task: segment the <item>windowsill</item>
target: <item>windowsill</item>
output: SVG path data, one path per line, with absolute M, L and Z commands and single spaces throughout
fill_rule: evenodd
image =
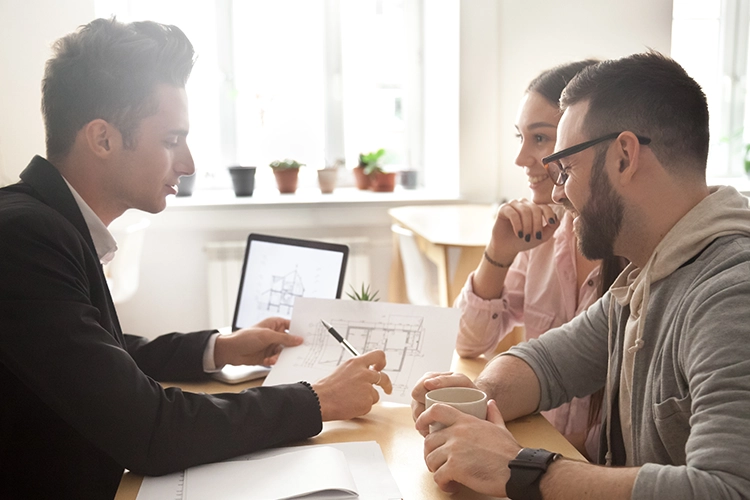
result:
M 251 206 L 269 208 L 309 208 L 341 207 L 346 205 L 365 206 L 395 206 L 403 204 L 421 204 L 436 203 L 445 204 L 462 202 L 457 195 L 423 189 L 407 190 L 398 186 L 394 192 L 386 193 L 361 190 L 352 187 L 338 188 L 331 194 L 322 194 L 318 188 L 299 188 L 295 194 L 282 194 L 268 191 L 256 192 L 251 197 L 237 197 L 232 190 L 198 190 L 188 197 L 168 197 L 168 206 L 170 210 L 218 207 L 222 208 Z
M 405 190 L 399 186 L 391 193 L 379 193 L 359 190 L 352 187 L 337 188 L 333 194 L 321 194 L 318 188 L 299 188 L 295 194 L 280 195 L 277 190 L 269 191 L 256 191 L 252 197 L 236 197 L 232 190 L 197 190 L 189 197 L 168 197 L 166 210 L 157 216 L 150 217 L 152 223 L 150 231 L 167 230 L 245 231 L 270 232 L 277 235 L 281 231 L 303 228 L 311 228 L 356 227 L 389 228 L 392 221 L 387 211 L 391 208 L 406 205 L 445 205 L 466 203 L 457 196 L 423 189 Z

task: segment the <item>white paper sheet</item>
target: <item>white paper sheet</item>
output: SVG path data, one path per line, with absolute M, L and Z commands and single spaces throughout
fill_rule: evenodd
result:
M 191 476 L 193 469 L 230 464 L 237 464 L 229 467 L 247 466 L 247 460 L 259 460 L 295 452 L 320 448 L 332 448 L 343 453 L 361 500 L 396 500 L 402 498 L 394 479 L 389 470 L 379 446 L 375 441 L 369 441 L 270 449 L 239 457 L 225 462 L 192 468 L 182 472 L 158 477 L 145 477 L 136 500 L 194 500 L 190 483 L 195 481 Z M 242 472 L 233 472 L 229 478 L 210 475 L 202 482 L 210 488 L 215 488 L 207 498 L 216 499 L 233 498 L 222 495 L 226 484 L 244 482 L 244 467 Z M 316 500 L 340 498 L 342 497 L 324 492 L 303 498 Z M 255 482 L 254 486 L 267 485 L 274 486 L 280 481 L 264 478 Z M 297 477 L 293 477 L 286 482 L 298 481 Z M 289 470 L 285 462 L 281 471 Z M 274 495 L 281 492 L 275 489 Z M 253 469 L 259 462 L 252 464 Z M 279 498 L 278 495 L 269 498 Z M 241 498 L 250 498 L 248 495 Z
M 186 471 L 184 483 L 184 500 L 211 500 L 215 499 L 230 500 L 282 500 L 299 497 L 318 498 L 311 493 L 320 493 L 327 498 L 354 498 L 358 497 L 356 484 L 351 474 L 344 453 L 332 447 L 323 446 L 314 448 L 306 447 L 290 450 L 280 455 L 252 459 L 245 461 L 221 462 L 192 467 Z
M 289 333 L 306 338 L 302 346 L 284 349 L 262 385 L 276 385 L 306 380 L 312 383 L 333 372 L 336 367 L 352 355 L 338 343 L 322 325 L 321 320 L 328 322 L 361 353 L 377 349 L 385 350 L 387 363 L 385 370 L 393 384 L 393 392 L 390 396 L 381 392 L 382 400 L 410 405 L 412 388 L 426 371 L 450 371 L 460 316 L 459 309 L 426 306 L 345 300 L 305 298 L 301 297 L 295 300 Z

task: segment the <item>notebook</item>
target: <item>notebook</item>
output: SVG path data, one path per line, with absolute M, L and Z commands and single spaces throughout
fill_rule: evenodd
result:
M 237 299 L 232 324 L 232 331 L 252 326 L 269 316 L 291 317 L 295 297 L 330 298 L 340 298 L 343 290 L 345 272 L 349 249 L 346 245 L 252 233 L 248 236 Z M 265 376 L 270 369 L 262 366 L 234 366 L 227 365 L 213 377 L 228 383 L 237 383 Z
M 373 441 L 363 442 L 351 442 L 269 449 L 234 458 L 223 462 L 196 466 L 180 472 L 157 477 L 145 477 L 139 490 L 137 500 L 160 500 L 164 499 L 193 500 L 241 498 L 281 499 L 286 498 L 324 499 L 357 498 L 361 500 L 394 500 L 403 498 L 379 445 Z

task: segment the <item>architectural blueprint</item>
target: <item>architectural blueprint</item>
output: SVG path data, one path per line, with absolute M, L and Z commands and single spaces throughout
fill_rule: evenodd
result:
M 319 249 L 258 241 L 254 241 L 251 246 L 252 252 L 248 252 L 236 315 L 236 328 L 249 327 L 270 316 L 279 316 L 290 318 L 294 302 L 297 297 L 336 297 L 342 266 L 343 254 Z
M 412 387 L 426 371 L 448 371 L 451 364 L 458 327 L 459 310 L 437 307 L 330 299 L 296 298 L 289 333 L 306 338 L 304 344 L 298 347 L 284 349 L 263 385 L 275 385 L 306 380 L 313 382 L 329 374 L 340 364 L 351 356 L 322 325 L 321 320 L 326 320 L 360 353 L 378 349 L 385 351 L 387 364 L 383 372 L 389 376 L 393 385 L 393 392 L 390 396 L 380 392 L 384 401 L 410 404 Z
M 258 309 L 265 309 L 288 318 L 291 314 L 295 298 L 304 296 L 305 288 L 300 274 L 295 270 L 284 275 L 275 275 L 271 276 L 270 288 L 261 294 L 258 300 Z

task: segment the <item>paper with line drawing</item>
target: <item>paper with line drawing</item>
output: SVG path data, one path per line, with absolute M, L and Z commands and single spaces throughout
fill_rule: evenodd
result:
M 411 389 L 426 371 L 449 371 L 453 355 L 460 314 L 458 309 L 415 305 L 299 297 L 295 300 L 289 333 L 306 338 L 302 346 L 284 349 L 263 385 L 277 385 L 305 380 L 313 382 L 329 374 L 340 364 L 353 355 L 343 348 L 323 326 L 320 319 L 328 322 L 361 353 L 381 348 L 386 353 L 387 365 L 385 369 L 393 384 L 393 393 L 389 395 L 381 394 L 383 401 L 409 404 L 411 400 Z

